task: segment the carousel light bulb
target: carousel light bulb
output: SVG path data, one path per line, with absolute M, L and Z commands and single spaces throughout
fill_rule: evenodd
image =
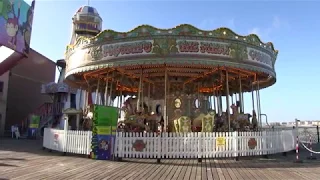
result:
M 151 112 L 151 115 L 154 115 L 154 112 Z

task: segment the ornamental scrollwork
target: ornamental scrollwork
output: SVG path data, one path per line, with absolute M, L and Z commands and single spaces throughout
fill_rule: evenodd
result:
M 169 54 L 173 54 L 178 53 L 178 51 L 176 39 L 171 38 L 169 39 L 155 39 L 153 43 L 153 47 L 152 52 L 153 53 L 157 55 L 164 56 Z
M 248 59 L 248 52 L 246 46 L 245 46 L 241 44 L 231 44 L 230 49 L 230 55 L 233 59 L 240 60 Z
M 87 53 L 91 55 L 91 57 L 95 60 L 99 60 L 103 57 L 103 53 L 102 48 L 101 46 L 96 46 L 89 48 L 89 49 Z

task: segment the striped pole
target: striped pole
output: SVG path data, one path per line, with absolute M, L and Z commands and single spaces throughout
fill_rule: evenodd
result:
M 299 161 L 299 142 L 298 137 L 297 135 L 296 142 L 296 161 Z
M 310 133 L 309 138 L 309 149 L 311 150 L 310 153 L 310 157 L 309 155 L 308 159 L 313 160 L 317 159 L 316 158 L 315 156 L 314 158 L 312 151 L 311 153 L 312 149 L 312 138 Z
M 296 140 L 296 158 L 295 162 L 298 163 L 302 163 L 302 162 L 299 158 L 299 138 L 297 135 Z

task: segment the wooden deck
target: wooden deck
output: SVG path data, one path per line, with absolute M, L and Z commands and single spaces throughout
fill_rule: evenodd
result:
M 286 157 L 279 155 L 272 156 L 267 159 L 257 158 L 243 158 L 237 161 L 231 159 L 221 160 L 205 159 L 202 163 L 198 163 L 197 160 L 172 159 L 168 160 L 161 160 L 161 164 L 157 164 L 155 159 L 126 159 L 122 162 L 104 161 L 98 161 L 72 155 L 64 156 L 60 153 L 44 151 L 41 148 L 41 142 L 33 140 L 18 140 L 0 139 L 0 180 L 10 179 L 33 180 L 44 179 L 48 180 L 71 179 L 83 180 L 88 179 L 108 179 L 112 180 L 123 179 L 130 179 L 134 180 L 147 179 L 160 179 L 164 180 L 171 179 L 191 180 L 204 179 L 212 180 L 219 179 L 224 180 L 243 179 L 247 180 L 256 179 L 261 180 L 268 179 L 277 180 L 275 179 L 288 180 L 300 179 L 316 180 L 320 179 L 320 156 L 319 160 L 307 161 L 301 164 L 293 163 L 294 159 L 294 153 L 289 153 Z M 305 159 L 306 151 L 301 158 Z

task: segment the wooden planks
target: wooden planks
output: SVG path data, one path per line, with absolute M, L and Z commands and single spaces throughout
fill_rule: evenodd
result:
M 24 140 L 0 140 L 0 179 L 16 179 L 25 180 L 38 179 L 53 180 L 76 179 L 97 179 L 124 180 L 145 179 L 156 180 L 160 179 L 164 180 L 168 179 L 191 180 L 197 179 L 201 180 L 205 179 L 212 180 L 220 179 L 229 180 L 255 179 L 260 180 L 295 179 L 299 180 L 304 179 L 312 180 L 318 178 L 320 174 L 320 160 L 299 164 L 293 163 L 294 158 L 294 154 L 283 157 L 275 156 L 268 159 L 252 158 L 240 158 L 240 162 L 232 159 L 203 159 L 201 163 L 198 163 L 197 159 L 162 159 L 160 164 L 156 164 L 156 159 L 126 159 L 122 162 L 92 160 L 84 157 L 80 157 L 72 155 L 62 156 L 62 153 L 50 152 L 41 150 L 41 144 L 36 141 Z

